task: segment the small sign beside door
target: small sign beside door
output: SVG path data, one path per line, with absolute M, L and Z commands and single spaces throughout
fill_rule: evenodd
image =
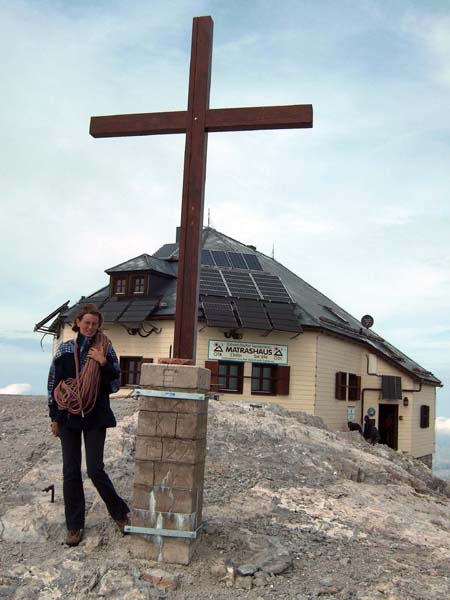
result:
M 354 422 L 356 418 L 356 408 L 353 406 L 349 406 L 347 409 L 347 420 L 350 422 Z

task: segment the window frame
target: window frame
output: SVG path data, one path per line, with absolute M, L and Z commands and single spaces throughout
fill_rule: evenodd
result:
M 131 282 L 130 291 L 132 295 L 144 295 L 146 292 L 146 279 L 147 279 L 145 275 L 135 275 L 131 277 Z M 138 286 L 143 288 L 138 290 L 137 291 L 136 286 L 136 285 L 139 280 L 143 281 L 142 282 L 142 286 L 141 284 Z
M 251 386 L 251 395 L 258 395 L 273 396 L 277 395 L 277 365 L 262 363 L 252 363 Z M 264 390 L 264 382 L 268 381 L 270 382 L 270 390 Z M 270 369 L 270 374 L 268 377 L 264 375 L 264 369 Z M 254 371 L 259 368 L 259 374 L 255 376 Z M 258 389 L 254 389 L 254 383 L 258 384 Z
M 218 361 L 217 378 L 217 389 L 218 393 L 243 394 L 244 365 L 244 362 L 232 361 Z M 231 378 L 237 378 L 237 388 L 232 388 L 228 387 Z M 233 376 L 230 372 L 232 367 L 237 367 L 237 374 Z M 225 377 L 225 387 L 221 387 L 221 378 Z M 225 367 L 226 371 L 225 373 L 221 373 L 221 367 Z
M 129 387 L 139 385 L 140 381 L 141 371 L 143 360 L 143 356 L 120 356 L 120 369 L 121 373 L 120 377 L 121 383 L 121 387 Z M 130 369 L 130 364 L 132 361 L 136 364 L 136 368 Z M 131 373 L 133 374 L 133 382 L 128 381 Z
M 113 284 L 113 295 L 118 296 L 126 296 L 128 291 L 128 278 L 125 276 L 117 276 L 119 277 L 114 277 L 112 282 Z M 124 287 L 123 291 L 119 291 L 118 288 L 121 283 L 122 285 L 123 282 L 123 287 Z
M 361 376 L 357 375 L 354 373 L 349 373 L 340 371 L 335 373 L 335 399 L 339 401 L 343 401 L 356 402 L 361 400 Z
M 421 429 L 425 429 L 430 427 L 430 416 L 431 410 L 429 405 L 421 405 L 420 408 L 419 422 L 420 426 Z

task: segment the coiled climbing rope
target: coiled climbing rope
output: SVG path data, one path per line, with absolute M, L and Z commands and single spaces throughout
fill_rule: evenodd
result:
M 77 339 L 75 340 L 74 356 L 76 372 L 75 378 L 69 378 L 65 380 L 61 380 L 56 387 L 54 393 L 55 400 L 60 410 L 65 410 L 72 414 L 85 416 L 92 411 L 95 405 L 100 385 L 100 366 L 98 362 L 88 356 L 83 368 L 80 370 Z M 92 347 L 98 349 L 105 357 L 110 341 L 107 336 L 100 332 L 98 332 L 95 337 Z

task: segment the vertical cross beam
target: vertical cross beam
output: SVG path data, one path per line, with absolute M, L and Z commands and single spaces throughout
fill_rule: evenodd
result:
M 199 279 L 200 258 L 207 154 L 207 142 L 206 119 L 209 105 L 212 53 L 213 23 L 211 17 L 194 18 L 193 26 L 186 133 L 180 241 L 179 247 L 178 275 L 174 343 L 174 358 L 182 358 L 195 359 L 198 313 Z
M 210 16 L 193 18 L 193 28 L 188 103 L 188 111 L 98 116 L 91 118 L 90 133 L 95 138 L 122 136 L 155 135 L 181 133 L 186 133 L 180 243 L 179 253 L 174 348 L 174 357 L 195 360 L 198 310 L 199 275 L 206 167 L 207 139 L 208 132 L 303 128 L 312 127 L 312 105 L 306 105 L 253 107 L 225 109 L 209 109 L 209 99 L 212 53 L 213 22 Z

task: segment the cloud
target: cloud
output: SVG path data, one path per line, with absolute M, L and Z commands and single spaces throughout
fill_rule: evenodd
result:
M 441 434 L 450 435 L 450 418 L 446 417 L 437 417 L 435 422 L 436 432 Z
M 14 383 L 6 386 L 0 389 L 0 394 L 9 395 L 31 395 L 32 391 L 32 385 L 28 383 Z
M 403 26 L 403 30 L 405 34 L 410 35 L 416 39 L 425 52 L 431 77 L 444 86 L 450 86 L 450 39 L 448 35 L 450 24 L 450 16 L 442 14 L 425 15 L 423 14 L 410 14 L 404 19 Z

